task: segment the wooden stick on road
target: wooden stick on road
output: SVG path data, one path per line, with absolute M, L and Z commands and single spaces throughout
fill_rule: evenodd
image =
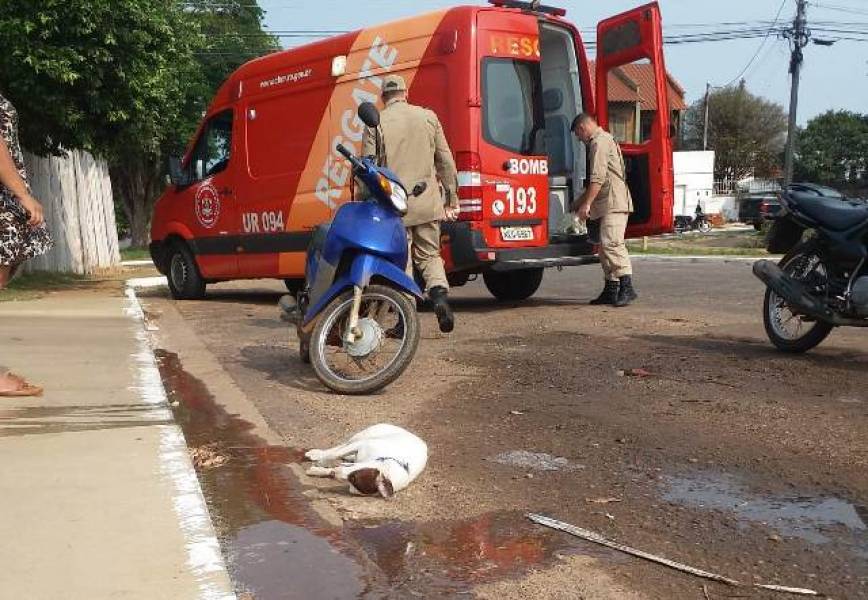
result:
M 598 534 L 539 514 L 527 514 L 528 518 L 535 523 L 570 534 L 581 539 L 595 543 L 653 562 L 687 573 L 703 578 L 733 586 L 742 586 L 738 581 L 723 576 L 699 569 L 655 555 L 609 540 Z M 756 587 L 768 590 L 801 595 L 814 596 L 819 594 L 814 590 L 773 585 L 755 584 Z

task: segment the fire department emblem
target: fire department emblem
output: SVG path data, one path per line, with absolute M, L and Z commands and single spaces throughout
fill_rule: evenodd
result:
M 209 229 L 213 228 L 217 223 L 219 219 L 221 206 L 220 199 L 217 191 L 212 184 L 208 183 L 200 187 L 195 198 L 195 210 L 196 216 L 199 222 L 204 228 Z

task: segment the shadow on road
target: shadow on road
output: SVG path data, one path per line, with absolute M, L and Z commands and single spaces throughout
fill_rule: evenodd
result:
M 326 393 L 327 391 L 315 376 L 312 369 L 309 365 L 302 363 L 298 355 L 297 347 L 292 342 L 288 348 L 284 346 L 264 345 L 247 346 L 241 350 L 244 367 L 263 373 L 268 381 L 302 391 L 316 393 Z
M 765 340 L 748 338 L 718 337 L 640 335 L 635 337 L 654 344 L 685 348 L 690 348 L 704 352 L 725 355 L 737 355 L 741 358 L 773 360 L 786 360 L 803 362 L 818 368 L 833 368 L 853 371 L 857 373 L 864 373 L 868 367 L 868 355 L 824 346 L 804 354 L 789 354 L 778 351 Z

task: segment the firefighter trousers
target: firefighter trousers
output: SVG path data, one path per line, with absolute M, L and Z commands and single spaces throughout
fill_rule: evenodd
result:
M 618 281 L 621 276 L 632 275 L 632 266 L 625 242 L 625 232 L 630 213 L 622 212 L 611 212 L 604 215 L 600 220 L 600 261 L 606 280 L 611 281 Z
M 407 268 L 407 274 L 413 277 L 413 267 L 419 270 L 425 282 L 425 291 L 429 291 L 435 287 L 442 287 L 448 290 L 449 286 L 440 252 L 440 221 L 431 222 L 407 227 L 409 258 Z

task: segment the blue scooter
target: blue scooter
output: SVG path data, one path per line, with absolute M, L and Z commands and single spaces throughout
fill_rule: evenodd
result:
M 350 202 L 340 207 L 331 223 L 317 228 L 307 254 L 305 289 L 299 294 L 297 327 L 302 361 L 311 363 L 319 380 L 332 390 L 346 394 L 367 394 L 383 388 L 399 377 L 412 361 L 419 343 L 420 329 L 415 300 L 422 297 L 422 292 L 414 280 L 405 273 L 408 257 L 407 235 L 402 220 L 408 209 L 408 196 L 415 197 L 425 192 L 425 183 L 417 185 L 410 196 L 394 172 L 377 166 L 372 157 L 357 158 L 341 144 L 336 150 L 350 162 L 354 177 L 366 187 L 370 197 L 360 202 Z M 371 103 L 364 103 L 359 108 L 359 118 L 379 135 L 379 113 Z

